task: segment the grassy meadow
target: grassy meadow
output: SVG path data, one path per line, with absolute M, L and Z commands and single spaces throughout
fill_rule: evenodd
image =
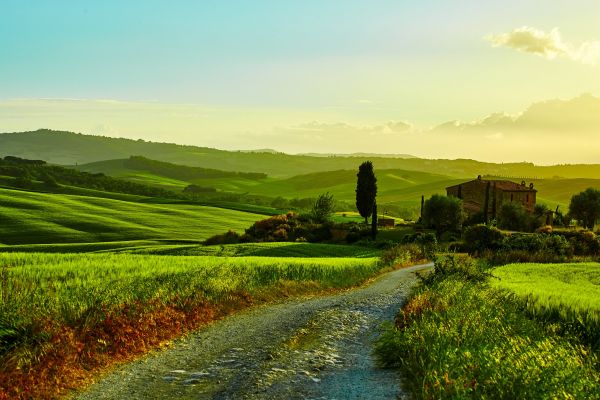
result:
M 76 387 L 89 378 L 91 372 L 111 363 L 146 351 L 162 342 L 230 312 L 254 303 L 284 296 L 353 286 L 365 281 L 383 268 L 376 257 L 343 258 L 180 256 L 113 254 L 0 253 L 0 398 L 58 397 L 70 387 Z
M 192 256 L 248 257 L 255 257 L 334 258 L 355 258 L 359 259 L 377 257 L 381 255 L 381 250 L 370 247 L 353 246 L 345 245 L 300 242 L 296 243 L 284 242 L 266 242 L 264 243 L 249 243 L 207 246 L 190 244 L 186 245 L 143 245 L 134 247 L 111 250 L 113 252 L 123 252 L 135 254 L 177 255 Z
M 0 188 L 0 242 L 5 244 L 79 243 L 155 239 L 185 239 L 202 240 L 213 235 L 230 229 L 242 231 L 257 220 L 262 219 L 262 215 L 246 212 L 213 207 L 182 204 L 152 204 L 86 196 L 67 195 L 20 191 Z
M 528 313 L 537 319 L 565 326 L 572 333 L 579 335 L 595 349 L 600 349 L 600 263 L 569 263 L 567 264 L 511 264 L 494 269 L 493 274 L 496 279 L 491 280 L 493 286 L 505 290 L 514 295 L 519 302 L 525 305 Z
M 352 202 L 354 198 L 356 171 L 352 169 L 321 171 L 287 177 L 271 176 L 264 179 L 249 179 L 240 177 L 199 178 L 184 180 L 176 180 L 160 174 L 156 171 L 152 172 L 128 168 L 125 160 L 111 160 L 77 166 L 83 171 L 102 172 L 115 177 L 168 189 L 179 191 L 189 184 L 195 184 L 205 187 L 212 187 L 222 192 L 245 193 L 270 197 L 299 198 L 314 198 L 325 192 L 332 193 L 338 201 Z M 475 178 L 479 173 L 468 176 L 467 172 L 449 171 L 445 174 L 404 169 L 378 169 L 377 175 L 379 188 L 378 197 L 379 205 L 382 210 L 386 208 L 391 212 L 396 214 L 402 209 L 402 215 L 414 217 L 417 215 L 421 196 L 429 197 L 434 194 L 445 194 L 445 188 Z M 600 179 L 588 178 L 521 178 L 520 176 L 533 176 L 522 174 L 512 179 L 518 181 L 524 179 L 528 182 L 533 182 L 538 192 L 538 202 L 543 203 L 554 209 L 559 205 L 563 212 L 567 210 L 571 196 L 590 187 L 600 188 Z
M 583 316 L 582 323 L 597 333 L 597 284 L 599 264 L 567 265 L 526 265 L 516 264 L 496 269 L 491 277 L 486 266 L 469 259 L 450 256 L 437 259 L 434 272 L 423 280 L 396 318 L 395 325 L 387 327 L 377 343 L 376 352 L 382 365 L 403 367 L 404 385 L 415 399 L 455 399 L 459 398 L 496 399 L 538 399 L 545 398 L 568 399 L 600 399 L 600 378 L 598 359 L 587 336 L 577 334 L 582 330 L 571 330 L 572 323 Z M 549 324 L 548 315 L 556 317 Z

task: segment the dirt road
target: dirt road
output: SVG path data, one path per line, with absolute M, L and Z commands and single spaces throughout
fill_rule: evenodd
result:
M 381 323 L 392 320 L 416 279 L 415 272 L 432 266 L 428 264 L 399 270 L 383 275 L 367 286 L 330 296 L 298 299 L 255 308 L 235 314 L 198 331 L 176 342 L 173 347 L 152 354 L 117 369 L 84 392 L 74 397 L 81 400 L 94 399 L 394 399 L 402 396 L 397 371 L 376 369 L 372 355 L 372 342 Z

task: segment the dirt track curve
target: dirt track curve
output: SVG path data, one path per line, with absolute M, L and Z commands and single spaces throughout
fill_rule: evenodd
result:
M 141 359 L 118 368 L 84 392 L 73 397 L 81 400 L 100 399 L 393 399 L 402 397 L 397 371 L 377 369 L 372 358 L 372 343 L 382 322 L 391 321 L 417 279 L 415 273 L 432 265 L 426 264 L 398 270 L 382 275 L 369 285 L 330 296 L 303 298 L 253 308 L 233 315 L 199 330 L 174 343 L 173 347 L 152 353 Z

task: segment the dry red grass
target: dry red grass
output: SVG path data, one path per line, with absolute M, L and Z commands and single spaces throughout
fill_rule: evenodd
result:
M 204 301 L 172 301 L 167 304 L 158 301 L 129 304 L 114 310 L 106 310 L 104 319 L 90 326 L 84 326 L 77 328 L 62 326 L 51 320 L 44 324 L 43 331 L 51 333 L 51 339 L 46 345 L 44 354 L 34 363 L 28 366 L 18 368 L 13 365 L 3 365 L 0 371 L 0 400 L 17 399 L 53 399 L 61 397 L 72 390 L 89 384 L 94 376 L 104 369 L 113 364 L 129 360 L 163 344 L 171 339 L 197 328 L 234 311 L 246 307 L 253 302 L 249 295 L 242 293 L 230 296 L 225 302 L 217 305 Z M 168 304 L 180 304 L 175 306 Z

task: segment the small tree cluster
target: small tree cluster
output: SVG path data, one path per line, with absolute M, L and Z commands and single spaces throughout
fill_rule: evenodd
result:
M 462 227 L 463 217 L 461 200 L 455 197 L 451 197 L 439 195 L 434 195 L 424 203 L 422 222 L 428 228 L 435 229 L 439 237 L 446 232 L 460 232 Z
M 589 188 L 584 191 L 572 197 L 569 207 L 569 213 L 571 217 L 579 221 L 585 229 L 593 229 L 596 223 L 600 218 L 600 191 L 592 188 Z

